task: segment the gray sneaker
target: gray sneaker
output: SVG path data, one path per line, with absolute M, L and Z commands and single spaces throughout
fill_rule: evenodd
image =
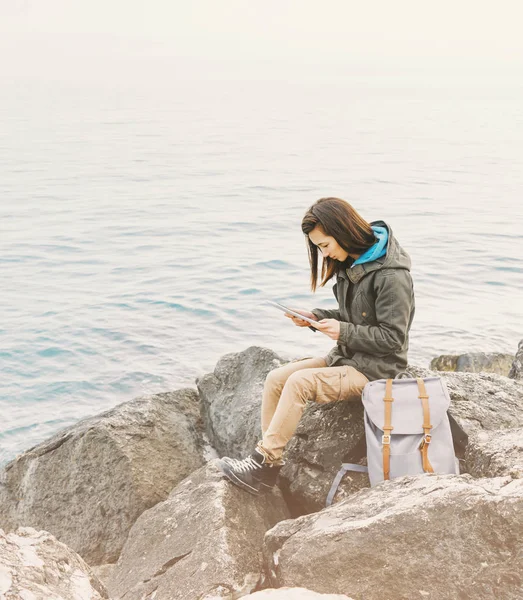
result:
M 228 457 L 224 457 L 218 461 L 217 466 L 222 472 L 232 483 L 254 495 L 258 495 L 263 492 L 268 492 L 274 487 L 279 473 L 283 464 L 275 464 L 267 463 L 264 455 L 255 449 L 253 453 L 248 457 L 242 460 L 233 459 Z

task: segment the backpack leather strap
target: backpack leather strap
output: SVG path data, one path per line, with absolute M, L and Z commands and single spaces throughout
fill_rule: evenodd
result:
M 428 456 L 428 448 L 431 441 L 431 431 L 432 427 L 430 419 L 429 397 L 427 394 L 423 378 L 417 378 L 419 393 L 419 397 L 422 401 L 423 415 L 423 423 L 424 437 L 419 448 L 421 453 L 423 470 L 427 473 L 433 473 L 434 471 L 430 463 Z
M 383 461 L 383 470 L 384 480 L 390 480 L 390 454 L 391 432 L 393 428 L 391 424 L 392 407 L 392 403 L 394 400 L 392 396 L 392 379 L 387 379 L 384 400 L 385 411 L 382 441 Z

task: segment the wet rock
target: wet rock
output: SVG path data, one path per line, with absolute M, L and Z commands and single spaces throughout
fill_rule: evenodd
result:
M 506 478 L 475 480 L 469 475 L 424 475 L 396 479 L 359 492 L 320 512 L 281 522 L 266 534 L 264 542 L 265 563 L 272 587 L 302 587 L 322 593 L 344 593 L 355 598 L 407 600 L 424 597 L 451 600 L 458 598 L 521 600 L 523 590 L 523 481 Z
M 194 389 L 185 390 L 139 398 L 94 417 L 86 419 L 60 432 L 45 442 L 25 452 L 8 464 L 0 475 L 0 527 L 11 531 L 20 526 L 29 526 L 49 531 L 93 565 L 116 561 L 132 524 L 144 510 L 165 499 L 176 484 L 204 463 L 198 397 Z
M 262 580 L 262 543 L 265 532 L 281 520 L 288 518 L 289 514 L 279 489 L 265 496 L 253 496 L 235 486 L 223 477 L 215 465 L 215 461 L 211 461 L 178 485 L 164 502 L 158 504 L 141 515 L 132 528 L 119 560 L 107 584 L 112 599 L 139 600 L 147 599 L 162 600 L 194 600 L 206 598 L 238 598 L 253 591 Z
M 523 380 L 523 340 L 521 340 L 518 345 L 518 349 L 510 370 L 508 377 L 514 379 Z
M 458 355 L 442 355 L 433 359 L 429 367 L 434 370 L 445 371 L 456 371 L 477 373 L 482 372 L 495 373 L 501 375 L 507 376 L 511 368 L 514 357 L 512 354 L 500 353 L 489 353 L 480 352 L 476 353 L 466 353 Z
M 505 354 L 501 352 L 468 352 L 464 354 L 445 354 L 432 359 L 430 364 L 430 368 L 436 371 L 464 371 L 468 373 L 494 373 L 507 376 L 514 359 L 514 354 Z
M 7 534 L 0 529 L 0 599 L 10 600 L 109 600 L 107 591 L 88 566 L 76 553 L 47 532 L 28 528 L 20 528 L 15 532 Z
M 479 431 L 470 437 L 466 455 L 467 472 L 476 477 L 486 477 L 509 476 L 513 478 L 523 478 L 523 428 L 496 431 Z

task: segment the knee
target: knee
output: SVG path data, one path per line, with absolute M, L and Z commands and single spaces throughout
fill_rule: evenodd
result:
M 308 396 L 311 392 L 311 382 L 309 377 L 302 372 L 298 371 L 291 374 L 288 378 L 284 386 L 291 389 L 296 392 L 304 394 Z
M 265 384 L 264 385 L 265 389 L 269 389 L 275 391 L 281 392 L 286 381 L 284 370 L 280 367 L 269 372 L 265 380 Z
M 292 373 L 287 380 L 287 382 L 291 385 L 296 385 L 302 383 L 304 380 L 303 374 L 301 372 L 297 371 L 297 372 Z

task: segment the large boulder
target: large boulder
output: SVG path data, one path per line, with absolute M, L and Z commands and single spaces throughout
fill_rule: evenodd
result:
M 296 588 L 282 587 L 284 588 L 271 589 L 267 589 L 250 594 L 246 596 L 242 596 L 242 600 L 327 600 L 351 600 L 348 596 L 336 594 L 320 594 L 304 588 Z
M 523 481 L 506 478 L 475 480 L 469 475 L 423 475 L 384 482 L 373 488 L 363 490 L 320 512 L 281 522 L 265 534 L 264 556 L 271 587 L 303 587 L 322 593 L 344 593 L 355 598 L 369 600 L 408 600 L 425 597 L 446 600 L 460 598 L 520 600 L 523 596 Z
M 109 600 L 106 590 L 87 565 L 76 553 L 47 532 L 28 528 L 20 528 L 15 532 L 7 534 L 0 529 L 0 599 L 9 600 Z
M 521 340 L 518 345 L 518 349 L 510 370 L 508 377 L 514 379 L 523 380 L 523 340 Z
M 0 528 L 13 530 L 20 526 L 29 526 L 48 531 L 77 552 L 91 565 L 115 562 L 133 523 L 143 511 L 165 499 L 176 484 L 204 463 L 198 396 L 195 390 L 185 389 L 174 392 L 139 398 L 96 416 L 81 421 L 73 426 L 63 430 L 47 441 L 19 455 L 0 475 Z
M 143 513 L 132 528 L 119 560 L 107 583 L 112 600 L 141 600 L 145 598 L 157 600 L 197 600 L 205 598 L 238 598 L 255 590 L 262 578 L 262 545 L 265 532 L 278 522 L 288 518 L 289 514 L 280 492 L 276 490 L 265 496 L 252 496 L 232 484 L 222 476 L 212 460 L 177 486 L 166 500 Z
M 469 438 L 469 443 L 467 448 L 466 457 L 467 472 L 476 477 L 493 477 L 509 475 L 513 478 L 523 478 L 523 428 L 494 431 L 479 431 Z
M 455 371 L 476 373 L 485 372 L 507 376 L 514 360 L 514 355 L 503 353 L 490 353 L 478 352 L 476 353 L 466 353 L 458 355 L 442 355 L 433 359 L 430 364 L 430 368 L 434 370 L 455 372 Z
M 226 354 L 218 362 L 213 372 L 196 379 L 201 402 L 201 411 L 207 436 L 211 444 L 221 457 L 225 455 L 235 458 L 242 458 L 251 454 L 261 435 L 261 402 L 265 378 L 271 370 L 282 365 L 284 361 L 270 349 L 253 346 L 241 352 Z

